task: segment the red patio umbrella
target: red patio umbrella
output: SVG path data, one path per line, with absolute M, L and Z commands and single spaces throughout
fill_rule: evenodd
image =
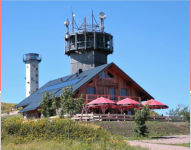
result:
M 104 97 L 99 97 L 101 98 L 98 98 L 94 100 L 87 104 L 87 105 L 98 104 L 114 104 L 116 103 Z
M 129 98 L 126 98 L 122 100 L 118 102 L 117 101 L 117 105 L 119 105 L 118 109 L 120 110 L 121 114 L 122 114 L 125 109 L 130 108 L 135 108 L 139 107 L 139 102 L 138 102 L 134 100 Z
M 106 98 L 102 97 L 98 98 L 87 104 L 87 107 L 90 108 L 90 107 L 95 108 L 101 108 L 102 111 L 105 115 L 105 111 L 109 108 L 114 108 L 115 106 L 115 102 L 112 101 Z
M 141 104 L 145 106 L 148 102 L 149 105 L 149 108 L 152 109 L 167 109 L 168 107 L 168 106 L 160 102 L 153 99 L 152 99 L 148 101 L 143 103 L 144 104 Z

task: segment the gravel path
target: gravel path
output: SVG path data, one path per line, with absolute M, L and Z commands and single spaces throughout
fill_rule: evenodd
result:
M 161 137 L 160 139 L 156 140 L 149 140 L 133 141 L 128 141 L 132 147 L 133 146 L 140 145 L 142 147 L 146 147 L 150 149 L 148 150 L 190 150 L 190 148 L 186 147 L 179 146 L 167 145 L 162 145 L 165 144 L 174 144 L 189 143 L 190 141 L 190 135 L 176 135 L 178 136 L 172 135 L 174 136 L 169 136 Z
M 14 112 L 10 112 L 9 115 L 14 115 L 18 114 L 19 111 L 12 111 Z M 7 113 L 3 113 L 2 115 L 1 113 L 1 117 L 5 116 L 9 116 L 8 115 Z

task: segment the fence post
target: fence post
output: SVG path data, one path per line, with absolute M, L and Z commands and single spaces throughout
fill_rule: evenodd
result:
M 167 121 L 169 122 L 169 114 L 167 117 Z
M 125 120 L 125 112 L 124 114 L 124 122 Z
M 108 114 L 109 120 L 110 122 L 110 111 Z

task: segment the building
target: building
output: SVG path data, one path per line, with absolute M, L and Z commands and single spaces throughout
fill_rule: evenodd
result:
M 107 63 L 107 55 L 113 53 L 113 35 L 104 32 L 104 25 L 105 13 L 99 13 L 100 21 L 100 25 L 94 25 L 93 20 L 94 16 L 92 11 L 92 25 L 88 28 L 85 17 L 83 23 L 75 33 L 74 30 L 74 13 L 72 16 L 72 34 L 69 33 L 69 20 L 67 20 L 63 23 L 66 25 L 67 29 L 65 40 L 65 54 L 71 57 L 71 62 L 71 75 L 70 75 L 50 81 L 21 102 L 15 107 L 21 107 L 25 108 L 19 112 L 24 114 L 25 116 L 30 117 L 40 117 L 40 112 L 38 112 L 39 105 L 44 91 L 49 91 L 57 96 L 58 101 L 60 96 L 64 87 L 71 85 L 75 93 L 76 98 L 83 94 L 84 96 L 84 103 L 86 104 L 91 101 L 101 96 L 107 97 L 107 98 L 116 102 L 121 100 L 127 97 L 131 98 L 139 102 L 154 98 L 148 93 L 131 78 L 116 65 L 113 63 Z M 101 110 L 91 109 L 88 111 L 96 113 L 101 113 Z M 110 113 L 118 113 L 119 110 L 109 109 Z M 134 114 L 133 110 L 130 110 L 130 114 Z

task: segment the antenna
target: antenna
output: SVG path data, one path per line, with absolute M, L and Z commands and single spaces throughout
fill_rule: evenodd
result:
M 92 33 L 93 31 L 93 9 L 92 11 Z
M 74 31 L 74 20 L 75 14 L 73 14 L 73 5 L 72 8 L 72 34 Z
M 100 22 L 100 32 L 104 32 L 104 27 L 105 29 L 104 24 L 104 19 L 106 19 L 106 16 L 104 12 L 100 12 L 99 14 Z
M 68 38 L 69 30 L 69 22 L 68 18 L 65 22 L 64 20 L 64 24 L 66 27 L 67 28 L 66 35 Z

